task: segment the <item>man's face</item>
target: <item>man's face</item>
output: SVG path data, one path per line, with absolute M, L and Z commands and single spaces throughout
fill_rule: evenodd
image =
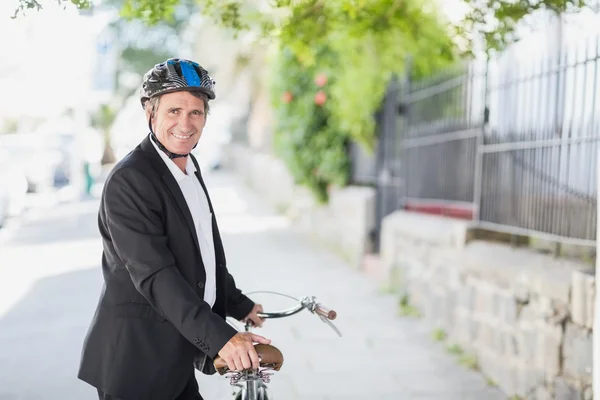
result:
M 159 102 L 158 107 L 152 120 L 152 127 L 154 132 L 159 140 L 169 151 L 179 154 L 188 154 L 198 142 L 201 136 L 206 120 L 203 100 L 185 91 L 163 94 Z M 148 109 L 147 117 L 151 116 Z

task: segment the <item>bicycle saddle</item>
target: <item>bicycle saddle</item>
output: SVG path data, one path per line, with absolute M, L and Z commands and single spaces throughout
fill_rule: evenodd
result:
M 271 345 L 259 344 L 255 344 L 254 347 L 258 355 L 260 362 L 259 361 L 260 368 L 267 368 L 279 371 L 283 363 L 283 356 L 280 350 Z M 221 376 L 230 371 L 225 360 L 218 356 L 214 359 L 213 365 Z

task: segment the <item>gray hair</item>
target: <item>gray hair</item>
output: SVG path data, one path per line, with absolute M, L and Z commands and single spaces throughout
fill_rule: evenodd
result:
M 154 118 L 157 110 L 159 106 L 161 95 L 152 98 L 145 102 L 145 109 L 150 111 L 151 118 Z M 205 116 L 209 115 L 210 110 L 209 101 L 207 95 L 201 92 L 189 92 L 194 96 L 202 100 L 204 104 L 204 108 Z

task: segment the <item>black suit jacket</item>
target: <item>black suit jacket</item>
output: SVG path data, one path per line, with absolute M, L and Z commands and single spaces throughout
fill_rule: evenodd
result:
M 251 311 L 254 303 L 237 289 L 234 280 L 227 270 L 225 256 L 212 205 L 198 167 L 197 175 L 206 194 L 213 217 L 212 223 L 216 260 L 216 301 L 212 309 L 203 299 L 206 276 L 191 214 L 177 182 L 147 137 L 129 154 L 113 168 L 104 186 L 98 218 L 103 244 L 102 269 L 105 282 L 98 306 L 84 343 L 78 377 L 108 394 L 126 399 L 172 399 L 180 393 L 196 367 L 202 368 L 197 362 L 204 365 L 203 373 L 214 373 L 212 361 L 223 346 L 237 331 L 224 321 L 226 314 L 241 320 Z

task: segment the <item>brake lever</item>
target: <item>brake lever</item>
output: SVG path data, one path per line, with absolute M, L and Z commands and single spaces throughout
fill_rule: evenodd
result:
M 327 324 L 336 332 L 339 337 L 342 337 L 342 334 L 336 326 L 328 319 L 321 315 L 318 315 L 321 320 Z

